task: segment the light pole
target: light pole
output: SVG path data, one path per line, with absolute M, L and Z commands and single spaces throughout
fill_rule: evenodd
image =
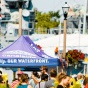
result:
M 0 36 L 1 34 L 1 22 L 2 18 L 1 11 L 1 7 L 0 10 Z M 3 45 L 1 43 L 1 38 L 0 40 L 0 44 Z M 1 47 L 0 45 L 0 50 L 2 47 L 2 46 Z
M 63 57 L 65 60 L 66 50 L 66 27 L 67 17 L 69 9 L 69 5 L 68 7 L 67 2 L 64 3 L 66 4 L 62 7 L 64 18 L 64 32 L 63 45 Z
M 19 38 L 22 34 L 22 12 L 23 0 L 18 0 L 19 6 L 19 33 L 18 31 L 19 34 Z M 18 68 L 18 72 L 19 71 L 22 69 Z M 14 79 L 15 77 L 15 72 L 14 74 Z
M 34 21 L 34 33 L 36 33 L 36 26 L 38 22 L 36 18 Z
M 19 6 L 19 38 L 22 34 L 22 10 L 23 0 L 18 0 Z
M 0 13 L 0 36 L 1 34 L 1 25 L 2 15 Z
M 81 27 L 81 16 L 79 12 L 79 17 L 78 15 L 79 19 L 78 29 L 79 33 L 79 52 L 80 50 L 80 39 Z
M 0 9 L 0 35 L 1 33 L 1 22 L 2 18 L 1 11 L 1 6 Z M 1 3 L 1 2 L 0 1 L 0 3 Z

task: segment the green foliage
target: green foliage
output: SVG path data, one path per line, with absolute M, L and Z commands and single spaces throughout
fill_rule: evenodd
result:
M 40 30 L 41 28 L 44 32 L 46 28 L 47 29 L 58 27 L 58 26 L 60 22 L 56 20 L 60 18 L 59 11 L 55 12 L 51 11 L 47 13 L 43 13 L 38 11 L 36 11 L 36 18 L 38 22 L 36 23 L 38 24 L 35 24 L 36 29 L 40 28 Z M 54 20 L 50 20 L 54 17 L 56 18 Z
M 52 16 L 50 17 L 55 17 L 60 18 L 59 11 L 59 10 L 55 12 L 51 11 L 48 13 Z

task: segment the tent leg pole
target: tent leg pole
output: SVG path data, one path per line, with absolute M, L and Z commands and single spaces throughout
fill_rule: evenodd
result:
M 16 72 L 13 72 L 13 81 L 16 77 Z
M 13 79 L 17 78 L 16 77 L 16 72 L 13 72 Z M 18 67 L 18 71 L 21 71 L 20 67 L 19 69 Z
M 56 66 L 57 72 L 58 75 L 58 66 Z

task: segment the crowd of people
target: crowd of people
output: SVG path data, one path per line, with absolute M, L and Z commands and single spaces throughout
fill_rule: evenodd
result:
M 74 76 L 75 75 L 71 76 L 67 75 L 66 72 L 61 72 L 57 73 L 56 69 L 53 68 L 48 71 L 48 67 L 46 66 L 42 66 L 40 70 L 41 70 L 40 75 L 37 71 L 33 71 L 31 77 L 29 77 L 27 73 L 20 71 L 17 73 L 18 77 L 19 78 L 14 79 L 11 84 L 8 83 L 8 79 L 6 80 L 4 80 L 1 70 L 0 73 L 0 88 L 88 88 L 88 75 L 83 75 L 82 73 L 78 73 L 78 74 Z

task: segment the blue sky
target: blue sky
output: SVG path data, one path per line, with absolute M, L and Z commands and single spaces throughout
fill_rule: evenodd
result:
M 85 4 L 85 0 L 32 0 L 33 6 L 37 8 L 38 8 L 38 10 L 43 12 L 54 11 L 61 10 L 63 5 L 64 5 L 65 1 L 66 2 L 70 5 L 74 5 L 77 4 L 84 5 Z

